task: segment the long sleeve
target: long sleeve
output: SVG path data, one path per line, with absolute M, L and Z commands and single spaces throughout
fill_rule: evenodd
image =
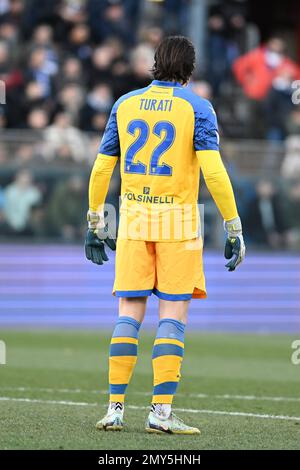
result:
M 95 161 L 91 174 L 89 184 L 89 207 L 90 211 L 96 212 L 100 212 L 103 208 L 103 207 L 107 194 L 111 177 L 117 161 L 118 157 L 106 155 L 99 153 Z
M 103 208 L 107 194 L 111 177 L 118 158 L 120 155 L 120 146 L 117 122 L 117 114 L 118 102 L 116 102 L 113 107 L 108 121 L 105 130 L 100 146 L 98 155 L 96 159 L 91 173 L 89 185 L 89 210 L 93 212 L 100 212 Z
M 211 150 L 204 150 L 202 151 L 197 151 L 197 157 L 199 161 L 201 170 L 205 180 L 207 187 L 215 202 L 221 214 L 225 221 L 231 220 L 237 217 L 238 215 L 235 199 L 231 183 L 227 172 L 222 161 L 219 151 Z

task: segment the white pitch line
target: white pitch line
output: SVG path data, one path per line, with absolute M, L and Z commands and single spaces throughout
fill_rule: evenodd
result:
M 199 409 L 179 408 L 174 408 L 175 411 L 183 412 L 187 413 L 204 414 L 209 414 L 222 415 L 235 416 L 250 417 L 266 419 L 291 420 L 295 421 L 293 420 L 299 421 L 300 417 L 281 415 L 258 414 L 249 412 L 236 412 L 216 410 Z M 145 409 L 148 407 L 142 407 L 131 405 L 128 406 L 128 408 L 137 410 L 141 409 Z
M 193 393 L 187 394 L 177 393 L 176 396 L 182 397 L 186 397 L 203 399 L 207 399 L 211 398 L 215 399 L 234 400 L 257 401 L 285 402 L 300 402 L 300 397 L 269 396 L 244 395 L 232 394 L 219 394 L 213 395 L 205 393 Z M 86 390 L 78 388 L 74 389 L 62 388 L 63 389 L 43 388 L 19 387 L 0 387 L 0 390 L 5 391 L 28 392 L 60 393 L 67 393 L 71 394 L 73 393 L 77 394 L 81 393 L 101 395 L 108 395 L 108 390 Z M 152 392 L 131 391 L 130 394 L 143 396 L 147 397 L 152 395 Z
M 211 410 L 207 410 L 203 409 L 199 410 L 191 409 L 177 408 L 176 411 L 191 413 L 213 414 L 218 415 L 239 416 L 246 417 L 250 417 L 266 419 L 289 420 L 296 421 L 300 421 L 300 417 L 281 415 L 259 414 L 248 412 L 233 412 L 227 411 Z
M 198 393 L 200 394 L 189 394 L 189 397 L 194 398 L 212 398 L 230 400 L 240 400 L 253 401 L 257 401 L 261 400 L 261 401 L 284 402 L 300 402 L 300 397 L 293 397 L 271 396 L 266 396 L 244 395 L 237 395 L 231 394 L 217 395 L 213 395 Z
M 291 421 L 300 421 L 300 415 L 299 417 L 283 415 L 257 414 L 256 413 L 216 410 L 199 409 L 179 408 L 175 408 L 175 411 L 198 414 L 222 415 L 227 416 L 231 416 L 250 417 L 264 419 L 284 420 Z M 26 403 L 51 404 L 59 405 L 76 406 L 89 406 L 93 407 L 102 406 L 108 406 L 106 405 L 99 405 L 95 403 L 80 402 L 68 401 L 44 400 L 40 399 L 20 398 L 0 397 L 0 401 L 8 401 Z M 140 406 L 128 405 L 127 408 L 134 410 L 146 410 L 150 408 L 145 406 Z
M 0 397 L 0 401 L 10 401 L 17 402 L 30 403 L 51 404 L 63 405 L 76 406 L 97 406 L 98 404 L 96 403 L 78 402 L 59 400 L 46 400 L 40 399 L 20 398 L 8 397 L 2 396 L 4 397 Z

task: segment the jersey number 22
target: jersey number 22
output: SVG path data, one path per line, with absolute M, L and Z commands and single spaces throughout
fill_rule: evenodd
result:
M 160 143 L 156 146 L 151 155 L 150 160 L 149 175 L 166 176 L 172 176 L 172 167 L 165 163 L 159 164 L 159 161 L 161 157 L 173 144 L 175 137 L 175 128 L 173 124 L 167 121 L 159 121 L 154 126 L 152 132 L 153 134 L 161 139 Z M 129 147 L 125 155 L 125 166 L 124 170 L 126 173 L 143 174 L 147 174 L 147 166 L 140 161 L 134 162 L 135 156 L 145 145 L 150 135 L 150 131 L 148 123 L 143 120 L 134 120 L 129 123 L 127 130 L 128 133 L 134 136 L 136 131 L 140 131 L 136 139 Z M 163 132 L 164 134 L 162 139 Z

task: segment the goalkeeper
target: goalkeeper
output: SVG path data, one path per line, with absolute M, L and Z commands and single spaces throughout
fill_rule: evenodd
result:
M 89 195 L 88 230 L 85 244 L 86 258 L 99 265 L 108 260 L 104 243 L 115 250 L 115 243 L 104 220 L 103 209 L 113 169 L 119 159 L 122 180 L 120 218 L 117 244 L 114 295 L 119 298 L 119 316 L 112 336 L 109 357 L 109 406 L 106 414 L 95 426 L 103 430 L 122 430 L 124 425 L 124 406 L 126 390 L 137 360 L 139 330 L 145 315 L 147 299 L 152 293 L 159 298 L 159 322 L 152 355 L 153 373 L 153 392 L 151 408 L 146 421 L 146 431 L 150 433 L 199 434 L 200 430 L 181 420 L 172 412 L 172 403 L 181 377 L 180 372 L 184 351 L 184 336 L 189 304 L 192 298 L 206 298 L 206 292 L 202 261 L 202 241 L 199 235 L 198 190 L 201 170 L 207 186 L 223 218 L 226 235 L 225 254 L 227 270 L 234 271 L 243 260 L 245 253 L 241 222 L 237 210 L 231 183 L 220 156 L 217 120 L 212 105 L 192 92 L 187 85 L 194 69 L 195 53 L 193 45 L 186 37 L 166 37 L 156 49 L 153 71 L 154 80 L 147 87 L 122 96 L 113 107 L 90 178 Z

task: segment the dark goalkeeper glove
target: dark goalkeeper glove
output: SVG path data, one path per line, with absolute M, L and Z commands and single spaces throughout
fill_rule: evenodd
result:
M 108 261 L 108 257 L 105 251 L 105 247 L 104 243 L 106 243 L 109 248 L 114 251 L 116 250 L 116 244 L 115 240 L 109 232 L 108 225 L 104 223 L 104 217 L 102 217 L 97 213 L 89 211 L 87 216 L 88 222 L 88 229 L 85 240 L 85 254 L 87 259 L 98 265 L 102 265 L 104 261 Z
M 237 266 L 244 260 L 246 250 L 242 233 L 242 228 L 241 221 L 239 217 L 238 217 L 229 221 L 224 221 L 224 228 L 227 235 L 225 246 L 224 257 L 230 261 L 224 266 L 230 271 L 234 271 Z

